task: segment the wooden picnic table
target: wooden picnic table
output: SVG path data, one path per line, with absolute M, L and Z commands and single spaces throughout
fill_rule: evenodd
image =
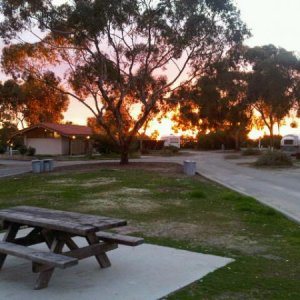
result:
M 126 225 L 128 223 L 124 220 L 101 216 L 62 211 L 43 208 L 27 206 L 19 206 L 0 210 L 0 219 L 2 226 L 6 231 L 3 239 L 0 243 L 0 270 L 5 261 L 7 255 L 11 255 L 23 258 L 32 261 L 32 271 L 40 274 L 39 275 L 34 289 L 41 289 L 47 287 L 55 268 L 66 268 L 77 264 L 79 260 L 93 256 L 96 258 L 101 268 L 106 268 L 111 265 L 110 261 L 105 252 L 118 248 L 118 244 L 122 244 L 132 246 L 136 246 L 142 243 L 144 239 L 102 231 Z M 79 247 L 73 239 L 78 236 L 85 238 L 87 242 L 87 246 L 83 247 Z M 48 252 L 35 249 L 29 246 L 45 242 L 48 247 Z M 28 227 L 32 230 L 25 236 L 21 237 L 17 237 L 19 230 L 24 227 Z M 64 251 L 64 246 L 68 247 L 68 251 Z

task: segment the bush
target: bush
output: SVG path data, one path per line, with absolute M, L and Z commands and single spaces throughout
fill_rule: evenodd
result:
M 178 148 L 174 146 L 167 146 L 162 149 L 162 153 L 166 155 L 173 154 L 177 154 L 179 152 L 179 148 Z
M 118 145 L 114 143 L 112 139 L 109 137 L 105 135 L 97 135 L 95 134 L 92 139 L 93 141 L 93 146 L 98 153 L 105 154 L 120 154 L 120 149 Z M 137 152 L 139 149 L 139 141 L 136 139 L 134 139 L 131 144 L 129 151 L 130 153 Z
M 96 150 L 98 152 L 102 154 L 119 153 L 119 150 L 116 144 L 108 137 L 104 135 L 95 135 L 93 138 L 93 146 Z
M 28 147 L 27 151 L 27 155 L 30 156 L 34 156 L 36 151 L 36 149 L 32 147 Z
M 290 156 L 282 152 L 278 151 L 267 151 L 267 152 L 260 156 L 255 163 L 256 166 L 292 166 L 293 164 L 292 160 Z
M 262 152 L 258 149 L 252 148 L 248 148 L 242 151 L 242 153 L 243 157 L 244 156 L 260 155 L 261 153 Z
M 4 154 L 6 151 L 6 147 L 2 145 L 0 145 L 0 154 Z
M 235 141 L 229 133 L 224 131 L 219 131 L 215 132 L 211 132 L 207 134 L 202 134 L 198 135 L 198 141 L 197 145 L 198 149 L 205 150 L 217 150 L 222 149 L 222 145 L 224 145 L 225 149 L 235 149 Z
M 196 139 L 188 138 L 182 138 L 181 141 L 181 149 L 197 149 L 198 145 L 198 143 Z
M 282 136 L 280 135 L 274 135 L 273 137 L 273 141 L 274 145 L 273 145 L 275 149 L 280 149 L 280 142 L 282 138 Z M 270 136 L 264 136 L 261 140 L 261 145 L 266 148 L 270 146 L 271 144 L 271 140 Z
M 27 148 L 25 145 L 22 145 L 18 147 L 18 150 L 21 155 L 25 155 L 26 154 L 28 149 Z

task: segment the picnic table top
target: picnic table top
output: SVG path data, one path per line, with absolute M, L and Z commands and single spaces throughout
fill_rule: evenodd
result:
M 86 214 L 71 212 L 28 206 L 18 206 L 0 210 L 0 219 L 4 225 L 8 222 L 31 226 L 44 228 L 52 230 L 56 230 L 84 236 L 91 232 L 95 232 L 121 226 L 124 226 L 128 223 L 124 220 L 101 216 Z

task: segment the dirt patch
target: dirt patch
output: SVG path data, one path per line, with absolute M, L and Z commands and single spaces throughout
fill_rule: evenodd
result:
M 164 193 L 176 192 L 179 193 L 184 193 L 190 190 L 186 189 L 181 188 L 183 187 L 161 187 L 163 188 L 159 188 L 158 191 Z
M 142 212 L 140 213 L 149 212 L 160 208 L 162 206 L 144 197 L 151 192 L 147 189 L 127 188 L 126 187 L 116 191 L 112 191 L 100 193 L 89 195 L 89 199 L 84 200 L 80 201 L 80 209 L 85 211 L 98 210 L 126 209 L 132 212 Z
M 84 172 L 86 171 L 101 170 L 105 169 L 120 170 L 130 170 L 139 169 L 162 173 L 166 173 L 172 175 L 177 174 L 183 174 L 181 165 L 174 163 L 154 163 L 156 162 L 151 163 L 143 162 L 133 162 L 127 165 L 121 165 L 116 162 L 102 162 L 104 163 L 87 164 L 83 164 L 70 166 L 56 167 L 53 173 L 54 174 L 58 172 L 70 172 L 75 170 Z
M 227 292 L 215 297 L 216 300 L 254 300 L 259 299 L 254 297 L 253 297 L 252 293 L 251 295 L 245 293 L 239 292 Z
M 107 185 L 118 182 L 116 178 L 112 177 L 113 178 L 102 177 L 98 177 L 100 178 L 96 178 L 83 183 L 79 183 L 78 185 L 85 187 L 92 187 L 96 186 Z
M 51 180 L 47 183 L 64 186 L 75 186 L 73 185 L 84 187 L 92 187 L 96 186 L 107 185 L 118 182 L 116 178 L 112 177 L 112 178 L 103 177 L 99 177 L 89 180 L 84 180 L 84 182 L 79 182 L 73 179 L 59 179 Z
M 116 200 L 107 198 L 103 198 L 87 200 L 80 201 L 79 208 L 80 206 L 80 211 L 87 211 L 85 212 L 96 210 L 109 210 L 118 209 L 122 210 L 126 209 L 132 212 L 138 212 L 143 213 L 152 211 L 161 207 L 159 205 L 149 200 L 138 200 L 135 198 L 129 198 L 124 199 L 120 199 Z
M 65 178 L 67 179 L 61 179 L 49 180 L 48 183 L 52 184 L 67 185 L 72 185 L 76 184 L 76 181 L 73 179 Z
M 155 237 L 161 237 L 184 241 L 188 240 L 195 245 L 199 245 L 199 244 L 221 248 L 225 248 L 239 251 L 246 254 L 251 254 L 266 253 L 267 247 L 259 245 L 256 241 L 250 239 L 244 236 L 240 236 L 235 234 L 231 234 L 223 233 L 219 227 L 214 227 L 209 224 L 198 224 L 179 222 L 156 222 L 154 223 L 142 224 L 138 225 L 140 231 L 144 233 L 146 236 Z

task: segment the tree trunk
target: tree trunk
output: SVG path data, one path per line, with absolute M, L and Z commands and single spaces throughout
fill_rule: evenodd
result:
M 236 151 L 240 150 L 240 141 L 239 132 L 236 132 L 235 137 L 235 149 Z
M 130 164 L 129 163 L 129 145 L 130 144 L 126 143 L 125 144 L 121 146 L 120 163 L 122 165 Z
M 271 125 L 270 130 L 270 147 L 273 152 L 274 146 L 274 138 L 273 129 L 273 125 Z

